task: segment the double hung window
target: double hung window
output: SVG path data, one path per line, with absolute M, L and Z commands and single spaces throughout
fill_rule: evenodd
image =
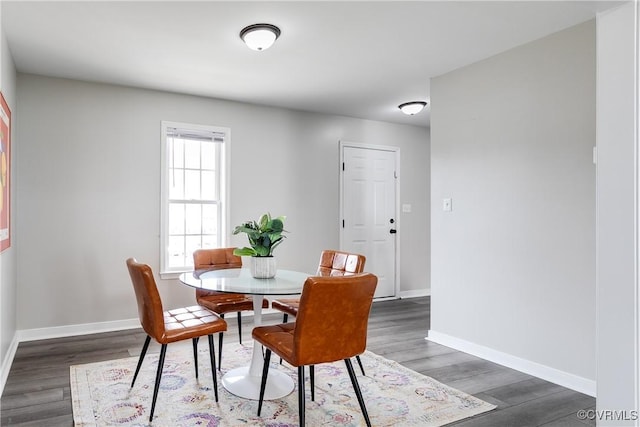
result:
M 222 247 L 226 241 L 225 222 L 227 208 L 226 193 L 226 149 L 229 142 L 229 128 L 224 128 L 162 121 L 162 171 L 161 190 L 162 194 L 161 219 L 161 274 L 176 273 L 192 270 L 193 266 L 193 253 L 196 249 Z

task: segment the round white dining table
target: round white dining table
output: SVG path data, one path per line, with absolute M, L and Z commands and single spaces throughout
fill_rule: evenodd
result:
M 249 268 L 236 268 L 184 273 L 179 278 L 180 282 L 191 287 L 204 290 L 233 293 L 249 294 L 253 296 L 254 326 L 260 326 L 262 322 L 262 300 L 265 295 L 295 295 L 301 293 L 305 281 L 311 274 L 279 269 L 275 277 L 270 279 L 257 279 L 252 276 Z M 247 399 L 258 400 L 263 366 L 263 357 L 260 345 L 254 345 L 251 362 L 249 366 L 232 369 L 225 373 L 222 378 L 222 383 L 226 390 L 233 394 Z M 270 369 L 266 386 L 264 399 L 271 400 L 283 397 L 291 393 L 294 388 L 294 382 L 292 378 L 280 370 Z

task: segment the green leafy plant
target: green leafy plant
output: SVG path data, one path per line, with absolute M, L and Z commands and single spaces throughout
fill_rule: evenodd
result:
M 284 239 L 284 221 L 286 217 L 282 216 L 274 218 L 268 213 L 261 216 L 260 221 L 249 221 L 235 227 L 233 234 L 246 233 L 251 247 L 236 248 L 233 255 L 242 256 L 246 256 L 267 257 L 272 256 L 274 250 Z

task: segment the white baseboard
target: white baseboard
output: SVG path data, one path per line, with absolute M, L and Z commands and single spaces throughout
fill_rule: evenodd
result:
M 17 331 L 18 342 L 23 342 L 46 339 L 56 338 L 114 331 L 130 329 L 140 328 L 140 322 L 138 318 L 121 320 L 71 325 L 43 328 L 39 328 Z
M 429 296 L 431 295 L 430 289 L 424 289 L 420 290 L 404 291 L 399 293 L 399 297 L 402 299 L 411 298 L 415 298 Z
M 481 358 L 525 373 L 596 398 L 596 381 L 585 378 L 544 365 L 502 352 L 458 338 L 432 330 L 428 330 L 428 335 L 425 339 Z
M 9 373 L 11 367 L 19 344 L 18 338 L 16 333 L 13 338 L 10 344 L 1 366 L 0 371 L 0 395 L 2 395 Z
M 54 327 L 38 328 L 16 331 L 17 340 L 16 347 L 18 342 L 25 342 L 39 340 L 91 334 L 140 328 L 141 326 L 138 318 L 120 320 L 70 325 Z M 281 313 L 280 311 L 273 309 L 262 309 L 262 315 Z M 252 316 L 254 312 L 243 311 L 241 316 Z M 235 315 L 232 319 L 227 316 L 225 320 L 235 322 Z
M 18 330 L 14 339 L 16 342 L 16 348 L 18 343 L 39 340 L 91 334 L 98 333 L 140 328 L 140 322 L 138 318 L 120 320 L 70 325 L 54 327 L 38 328 L 23 330 Z M 261 314 L 282 314 L 280 311 L 273 309 L 263 309 Z M 241 316 L 252 316 L 254 312 L 243 311 Z M 225 320 L 235 322 L 234 318 L 227 317 Z

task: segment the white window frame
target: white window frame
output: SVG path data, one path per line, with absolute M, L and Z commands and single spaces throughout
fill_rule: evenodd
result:
M 229 180 L 230 150 L 231 132 L 230 128 L 224 127 L 166 121 L 161 121 L 161 171 L 160 242 L 160 278 L 165 279 L 177 278 L 181 273 L 192 270 L 185 266 L 181 268 L 169 268 L 168 257 L 169 231 L 169 171 L 170 167 L 169 162 L 167 134 L 170 128 L 186 129 L 195 131 L 212 132 L 224 134 L 224 141 L 220 144 L 219 159 L 219 176 L 220 182 L 219 193 L 219 218 L 218 243 L 219 247 L 226 247 L 230 239 L 230 234 L 228 225 L 229 211 Z

